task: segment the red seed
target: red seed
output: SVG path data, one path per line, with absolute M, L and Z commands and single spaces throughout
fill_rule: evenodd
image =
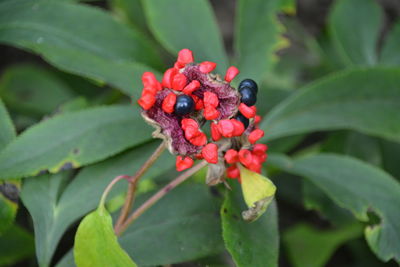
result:
M 257 155 L 259 155 L 263 154 L 268 150 L 268 146 L 264 144 L 255 144 L 253 147 L 253 153 Z
M 187 79 L 185 75 L 181 73 L 177 73 L 174 77 L 172 83 L 172 87 L 173 89 L 178 91 L 182 91 L 184 87 L 185 87 L 187 83 Z
M 225 77 L 225 81 L 230 82 L 239 74 L 239 70 L 236 67 L 232 66 L 230 67 L 229 67 L 226 73 Z
M 220 112 L 216 109 L 214 107 L 208 106 L 209 107 L 205 107 L 204 110 L 203 114 L 206 120 L 212 120 L 216 119 L 220 116 Z
M 240 176 L 240 172 L 239 167 L 238 169 L 235 163 L 234 165 L 233 165 L 228 168 L 227 167 L 226 173 L 227 171 L 227 177 L 230 178 L 234 179 L 235 178 L 239 178 Z
M 176 62 L 174 64 L 174 68 L 178 70 L 184 67 L 185 66 L 180 63 Z
M 173 113 L 174 109 L 174 108 L 176 101 L 177 96 L 173 93 L 171 92 L 165 97 L 162 103 L 162 109 L 167 113 Z
M 156 95 L 157 93 L 157 89 L 154 87 L 144 87 L 142 92 L 142 96 L 146 94 Z
M 249 167 L 253 160 L 253 156 L 251 152 L 247 149 L 241 149 L 238 154 L 239 158 L 239 160 L 244 166 Z
M 221 139 L 222 136 L 220 132 L 219 133 L 218 125 L 215 123 L 211 122 L 210 127 L 211 125 L 211 138 L 212 136 L 213 141 L 217 141 Z
M 182 156 L 177 156 L 176 161 L 176 170 L 178 171 L 182 171 L 191 167 L 193 167 L 192 166 L 194 162 L 192 158 L 186 156 L 184 159 Z
M 261 116 L 257 115 L 254 117 L 254 123 L 257 124 L 261 121 L 262 117 L 261 119 Z
M 178 70 L 174 68 L 171 68 L 166 71 L 165 72 L 162 81 L 162 86 L 166 88 L 172 88 L 172 82 L 174 77 L 178 72 Z
M 155 76 L 152 72 L 144 72 L 142 75 L 142 82 L 144 86 L 149 86 L 155 83 L 155 81 L 157 81 L 156 77 Z
M 239 106 L 239 110 L 245 117 L 249 119 L 254 117 L 256 114 L 255 110 L 253 109 L 255 108 L 249 107 L 243 103 L 242 102 Z
M 218 97 L 215 93 L 207 91 L 204 94 L 203 103 L 204 101 L 204 105 L 207 109 L 207 107 L 211 107 L 216 108 L 218 106 L 219 102 Z
M 199 64 L 199 68 L 200 72 L 204 73 L 208 73 L 214 70 L 216 66 L 216 63 L 208 61 L 205 61 Z
M 225 161 L 229 164 L 235 163 L 238 162 L 239 158 L 238 157 L 238 153 L 237 151 L 233 149 L 228 149 L 230 150 L 226 151 L 225 156 L 224 154 Z
M 192 97 L 195 103 L 195 110 L 202 110 L 204 107 L 203 100 L 198 97 L 199 96 L 193 95 L 192 96 Z
M 178 54 L 177 62 L 182 66 L 182 65 L 184 66 L 189 63 L 192 63 L 194 61 L 193 52 L 191 50 L 187 49 L 183 49 L 179 51 Z
M 253 161 L 249 164 L 248 169 L 255 172 L 260 173 L 261 173 L 262 166 L 260 161 L 259 163 L 258 157 L 253 157 L 252 160 Z
M 232 124 L 234 125 L 234 129 L 233 136 L 241 136 L 245 130 L 244 125 L 243 123 L 235 119 L 231 119 Z
M 201 133 L 197 127 L 196 128 L 192 126 L 188 125 L 190 126 L 186 126 L 185 131 L 185 138 L 190 141 L 192 139 L 200 135 Z
M 207 137 L 204 133 L 199 131 L 198 134 L 199 132 L 199 134 L 189 140 L 190 143 L 196 146 L 202 146 L 206 144 L 207 142 Z
M 230 120 L 226 119 L 219 121 L 218 126 L 219 131 L 222 135 L 222 136 L 230 138 L 231 137 L 233 137 L 234 129 L 234 125 Z
M 197 129 L 199 129 L 199 125 L 198 124 L 194 119 L 189 118 L 185 118 L 181 120 L 181 126 L 183 130 L 185 130 L 187 126 L 191 126 Z
M 200 82 L 196 80 L 192 80 L 189 84 L 184 87 L 183 92 L 185 94 L 189 95 L 193 93 L 193 92 L 199 88 L 200 88 Z
M 210 163 L 214 164 L 218 163 L 218 147 L 217 145 L 213 143 L 208 143 L 202 150 L 202 155 L 205 160 Z
M 195 158 L 199 160 L 203 159 L 203 157 L 201 153 L 198 154 L 197 155 L 196 153 Z
M 260 154 L 254 154 L 253 152 L 253 155 L 256 159 L 257 157 L 257 159 L 260 164 L 266 161 L 267 158 L 267 154 L 266 153 Z
M 155 104 L 156 100 L 155 96 L 151 94 L 147 93 L 147 94 L 142 95 L 140 99 L 139 98 L 138 103 L 144 110 L 148 110 Z
M 162 86 L 160 82 L 157 81 L 156 86 L 155 86 L 157 90 L 158 91 L 162 90 Z
M 162 88 L 161 84 L 158 82 L 155 76 L 152 72 L 144 72 L 142 76 L 142 82 L 145 88 L 146 87 L 152 87 L 156 89 L 157 90 L 161 90 Z
M 196 102 L 195 106 L 195 110 L 202 110 L 204 108 L 204 104 L 202 99 L 200 99 Z
M 258 140 L 264 136 L 264 131 L 260 129 L 256 129 L 254 130 L 249 134 L 248 139 L 251 144 L 253 144 L 258 141 Z

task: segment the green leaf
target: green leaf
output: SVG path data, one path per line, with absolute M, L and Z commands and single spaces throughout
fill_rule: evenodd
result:
M 30 64 L 25 64 L 23 65 L 18 65 L 7 69 L 2 76 L 0 82 L 0 94 L 8 105 L 15 110 L 30 116 L 40 117 L 44 115 L 52 112 L 63 103 L 69 100 L 73 97 L 73 94 L 68 86 L 52 72 L 45 69 L 39 66 Z
M 282 0 L 254 0 L 250 1 L 246 0 L 239 0 L 237 8 L 238 12 L 236 18 L 236 29 L 235 48 L 238 59 L 238 67 L 241 72 L 238 80 L 251 77 L 253 79 L 260 82 L 264 75 L 270 68 L 276 56 L 274 54 L 278 49 L 287 45 L 287 40 L 281 36 L 284 31 L 284 27 L 279 23 L 277 15 L 282 3 Z
M 75 261 L 78 267 L 105 266 L 114 267 L 135 267 L 137 266 L 128 255 L 120 246 L 113 229 L 112 220 L 111 216 L 103 206 L 99 206 L 97 210 L 86 216 L 79 225 L 75 238 L 74 251 L 74 255 Z
M 49 119 L 28 129 L 0 153 L 0 177 L 4 179 L 24 177 L 37 174 L 43 170 L 47 170 L 51 173 L 55 173 L 62 169 L 75 168 L 104 159 L 130 147 L 137 145 L 147 140 L 151 137 L 149 129 L 145 125 L 138 109 L 130 106 L 112 106 L 88 109 L 60 115 Z
M 167 1 L 161 0 L 148 0 L 142 1 L 149 27 L 154 35 L 167 50 L 175 56 L 180 49 L 187 48 L 193 51 L 197 61 L 212 61 L 217 63 L 217 68 L 220 72 L 226 70 L 228 62 L 221 37 L 216 20 L 209 2 L 205 0 L 171 0 Z
M 372 250 L 377 254 L 379 258 L 385 261 L 392 259 L 400 262 L 400 246 L 397 244 L 400 239 L 400 213 L 397 211 L 400 206 L 400 184 L 392 177 L 383 171 L 371 165 L 351 157 L 332 154 L 318 154 L 292 160 L 284 156 L 276 156 L 270 155 L 269 160 L 270 164 L 278 167 L 290 173 L 303 176 L 311 181 L 322 190 L 340 206 L 348 209 L 361 221 L 369 221 L 368 213 L 372 211 L 381 218 L 379 223 L 373 223 L 365 228 L 365 235 L 368 243 Z
M 76 265 L 74 259 L 73 250 L 71 249 L 70 251 L 65 254 L 62 258 L 55 266 L 56 267 L 76 267 Z
M 103 2 L 103 0 L 48 0 L 51 1 L 58 1 L 73 2 L 92 2 L 96 1 Z
M 0 266 L 14 266 L 13 264 L 17 262 L 33 255 L 34 253 L 34 245 L 33 238 L 32 234 L 28 232 L 15 224 L 4 233 L 0 237 Z
M 211 255 L 217 254 L 223 252 L 223 243 L 220 231 L 220 223 L 219 219 L 216 215 L 218 208 L 213 197 L 206 186 L 192 183 L 180 186 L 175 189 L 147 211 L 133 224 L 130 226 L 120 239 L 121 246 L 126 250 L 139 266 L 148 266 L 172 264 L 196 259 Z M 74 267 L 72 251 L 69 251 L 56 266 L 59 267 Z M 148 198 L 151 194 L 146 194 L 139 197 L 137 201 L 141 203 Z M 181 199 L 190 199 L 190 205 Z
M 59 111 L 56 113 L 62 113 L 60 114 L 83 110 L 89 107 L 89 103 L 87 102 L 86 98 L 82 97 L 78 97 L 71 99 L 72 100 L 66 102 L 59 107 L 57 111 Z
M 0 235 L 9 228 L 12 224 L 15 218 L 17 212 L 18 206 L 18 201 L 20 185 L 20 181 L 9 181 L 8 183 L 0 182 Z M 14 126 L 8 113 L 0 97 L 0 151 L 4 149 L 8 144 L 14 140 L 16 136 L 16 132 Z
M 320 152 L 337 153 L 343 154 L 354 157 L 374 165 L 379 166 L 381 161 L 381 148 L 379 147 L 378 138 L 367 136 L 359 133 L 347 131 L 332 132 L 329 135 L 321 146 Z M 357 219 L 347 210 L 339 206 L 333 201 L 319 188 L 307 180 L 302 180 L 303 189 L 302 192 L 304 206 L 308 209 L 317 210 L 320 216 L 328 220 L 333 224 L 339 226 L 343 226 L 347 224 L 352 223 Z
M 330 221 L 331 224 L 339 227 L 355 223 L 356 219 L 350 211 L 337 205 L 333 200 L 326 195 L 324 191 L 309 181 L 307 180 L 300 180 L 302 187 L 301 195 L 302 195 L 304 207 L 308 210 L 316 210 L 319 216 L 325 219 Z M 299 197 L 296 202 L 298 201 Z
M 279 89 L 268 87 L 266 87 L 262 86 L 258 93 L 257 100 L 258 98 L 257 112 L 260 114 L 265 114 L 285 99 L 289 97 L 293 92 L 289 90 Z
M 381 164 L 382 159 L 381 158 L 381 149 L 379 145 L 378 138 L 368 136 L 358 133 L 348 133 L 346 140 L 345 154 L 355 157 L 362 160 L 379 167 Z
M 221 237 L 220 222 L 218 214 L 218 205 L 205 184 L 197 184 L 191 183 L 180 186 L 172 191 L 165 197 L 147 211 L 134 223 L 133 223 L 120 238 L 121 245 L 135 261 L 140 266 L 154 266 L 172 264 L 198 259 L 210 255 L 215 255 L 223 251 L 223 242 Z M 148 198 L 150 194 L 141 197 L 140 202 Z
M 160 59 L 151 44 L 138 32 L 118 22 L 107 13 L 96 8 L 85 5 L 69 3 L 58 1 L 44 1 L 5 0 L 0 3 L 0 42 L 16 46 L 40 54 L 46 61 L 63 70 L 90 78 L 104 83 L 108 83 L 120 89 L 127 94 L 135 94 L 136 97 L 140 95 L 141 84 L 140 79 L 142 72 L 151 69 L 143 64 L 155 67 L 161 66 Z
M 377 2 L 373 0 L 354 0 L 350 1 L 346 0 L 335 1 L 332 12 L 329 18 L 329 26 L 335 47 L 338 53 L 342 58 L 346 65 L 374 65 L 377 61 L 377 56 L 376 52 L 378 39 L 383 20 L 383 12 Z
M 268 142 L 269 151 L 271 152 L 284 153 L 288 152 L 293 149 L 297 146 L 305 139 L 305 135 L 299 134 L 301 135 L 297 135 L 285 137 Z
M 221 209 L 222 226 L 225 245 L 232 257 L 237 267 L 248 266 L 278 266 L 279 240 L 277 217 L 277 211 L 275 202 L 273 202 L 267 212 L 256 221 L 251 223 L 244 221 L 241 217 L 241 213 L 245 208 L 240 191 L 240 187 L 235 181 L 232 186 L 232 191 L 228 190 L 226 192 L 225 199 Z
M 59 211 L 56 205 L 57 200 L 61 194 L 62 189 L 68 177 L 66 172 L 62 172 L 54 175 L 45 175 L 37 177 L 34 179 L 29 179 L 24 182 L 22 191 L 21 192 L 21 198 L 25 206 L 28 210 L 32 218 L 34 226 L 35 235 L 36 255 L 38 260 L 39 266 L 48 266 L 50 261 L 49 255 L 55 250 L 55 245 L 51 237 L 56 233 L 53 232 L 57 229 L 52 225 L 59 217 L 64 215 L 58 212 Z
M 0 182 L 0 236 L 13 224 L 18 208 L 18 203 L 20 188 L 20 184 L 21 184 L 19 180 L 14 180 L 16 181 Z
M 382 153 L 378 138 L 365 135 L 360 133 L 349 131 L 337 131 L 329 134 L 329 137 L 325 139 L 320 148 L 320 152 L 327 152 L 331 153 L 344 154 L 355 157 L 362 160 L 377 166 L 380 166 L 382 161 Z
M 361 69 L 346 71 L 332 75 L 306 86 L 274 108 L 265 118 L 260 127 L 266 131 L 266 139 L 270 140 L 285 136 L 322 130 L 349 129 L 399 142 L 400 138 L 400 89 L 400 69 L 382 68 L 373 68 L 371 69 Z
M 268 171 L 274 183 L 278 189 L 277 192 L 276 198 L 287 203 L 298 206 L 300 201 L 303 197 L 301 189 L 302 185 L 302 180 L 297 179 L 292 175 L 287 173 L 281 172 L 272 166 Z M 272 152 L 268 153 L 271 154 Z
M 398 157 L 400 154 L 400 144 L 383 140 L 381 140 L 382 162 L 383 168 L 392 175 L 400 181 L 400 167 L 398 163 Z
M 289 229 L 284 233 L 283 238 L 291 263 L 295 267 L 307 267 L 312 266 L 314 267 L 325 266 L 332 255 L 341 245 L 355 238 L 359 237 L 362 233 L 362 229 L 361 225 L 357 224 L 348 225 L 338 229 L 322 230 L 315 229 L 311 225 L 303 223 L 299 223 Z
M 132 174 L 140 168 L 140 167 L 155 149 L 158 143 L 153 143 L 141 146 L 132 151 L 127 152 L 108 160 L 86 167 L 62 191 L 59 185 L 62 184 L 63 175 L 47 175 L 25 180 L 22 189 L 21 197 L 23 202 L 33 219 L 35 231 L 36 251 L 38 261 L 41 266 L 48 266 L 59 241 L 64 233 L 70 225 L 86 214 L 97 206 L 103 191 L 111 180 L 115 177 L 122 174 Z M 165 152 L 161 157 L 145 175 L 143 179 L 156 176 L 167 170 L 173 165 L 174 161 L 170 154 Z M 126 190 L 126 184 L 122 183 L 118 183 L 109 194 L 109 200 Z
M 14 140 L 16 136 L 16 132 L 8 112 L 2 101 L 1 97 L 0 100 L 0 130 L 1 128 L 0 135 L 0 151 L 8 144 L 13 140 Z
M 400 21 L 398 21 L 393 27 L 388 34 L 385 39 L 382 49 L 380 57 L 380 63 L 386 65 L 394 65 L 399 66 L 400 64 L 400 56 L 398 52 L 400 48 Z
M 280 9 L 286 13 L 287 14 L 294 15 L 296 12 L 296 1 L 294 0 L 280 0 Z
M 143 6 L 140 0 L 110 0 L 110 4 L 113 11 L 122 21 L 131 25 L 137 29 L 145 32 L 147 29 L 145 15 L 143 10 Z

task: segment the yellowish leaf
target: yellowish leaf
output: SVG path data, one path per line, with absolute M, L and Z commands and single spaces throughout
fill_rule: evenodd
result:
M 249 209 L 242 212 L 243 218 L 248 221 L 255 221 L 258 217 L 264 213 L 274 197 L 276 190 L 276 188 L 272 181 L 265 177 L 257 173 L 251 171 L 244 167 L 240 167 L 241 181 L 242 190 L 244 199 Z

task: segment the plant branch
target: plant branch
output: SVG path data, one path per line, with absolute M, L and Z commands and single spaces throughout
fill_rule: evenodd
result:
M 135 175 L 129 178 L 129 184 L 127 192 L 127 195 L 119 217 L 115 225 L 115 229 L 119 228 L 121 224 L 125 221 L 132 206 L 134 201 L 134 197 L 137 183 L 142 176 L 154 163 L 166 148 L 165 143 L 166 142 L 162 142 L 148 159 L 136 173 Z
M 121 235 L 133 221 L 134 221 L 143 213 L 163 197 L 170 191 L 186 180 L 202 168 L 207 165 L 207 161 L 202 161 L 196 165 L 180 175 L 165 186 L 145 202 L 127 218 L 123 224 L 117 228 L 115 228 L 115 232 L 117 236 Z

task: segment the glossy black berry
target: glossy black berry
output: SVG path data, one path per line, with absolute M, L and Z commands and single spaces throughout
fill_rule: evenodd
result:
M 179 95 L 177 98 L 174 108 L 176 114 L 179 115 L 185 115 L 191 113 L 194 109 L 195 105 L 194 101 L 191 96 L 185 95 Z
M 247 87 L 243 87 L 245 88 L 239 90 L 239 91 L 241 95 L 241 102 L 247 105 L 248 106 L 252 106 L 256 103 L 257 99 L 256 93 L 251 89 Z
M 249 123 L 249 119 L 248 119 L 243 115 L 239 112 L 236 116 L 235 119 L 243 123 L 243 124 L 246 130 L 247 126 L 248 128 Z
M 242 81 L 241 81 L 239 85 L 239 90 L 243 89 L 243 88 L 247 87 L 253 90 L 255 93 L 256 95 L 258 92 L 258 88 L 257 84 L 254 80 L 250 79 L 246 79 Z

